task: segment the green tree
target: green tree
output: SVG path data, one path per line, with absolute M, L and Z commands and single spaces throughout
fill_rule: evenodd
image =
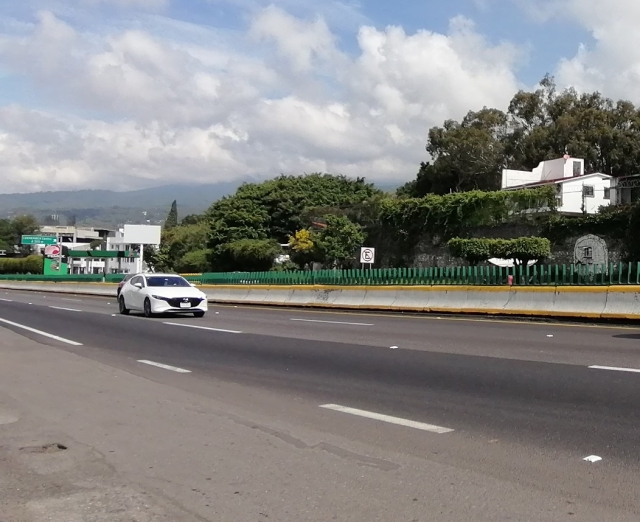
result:
M 278 242 L 272 239 L 244 239 L 221 245 L 216 251 L 214 257 L 216 269 L 222 271 L 239 271 L 243 272 L 268 271 L 274 266 L 275 259 L 282 254 L 282 248 Z
M 358 250 L 364 243 L 366 236 L 361 226 L 355 223 L 343 216 L 327 215 L 324 219 L 326 223 L 326 228 L 318 234 L 317 243 L 317 247 L 325 263 L 333 267 L 342 268 L 346 268 L 352 266 L 356 260 Z
M 171 207 L 166 219 L 164 229 L 169 230 L 177 226 L 178 226 L 178 219 L 177 202 L 175 199 L 172 203 Z
M 9 239 L 9 243 L 19 248 L 22 254 L 25 255 L 31 251 L 31 247 L 27 246 L 21 246 L 21 237 L 24 235 L 32 235 L 40 229 L 38 222 L 34 216 L 30 215 L 22 215 L 14 218 L 11 222 L 11 238 Z
M 473 190 L 495 190 L 500 188 L 501 170 L 505 165 L 503 141 L 508 132 L 507 115 L 499 110 L 485 108 L 477 112 L 470 111 L 461 122 L 447 120 L 442 127 L 435 127 L 430 130 L 426 148 L 433 160 L 433 163 L 422 163 L 416 180 L 400 188 L 397 195 L 413 197 L 421 197 L 429 193 L 442 194 Z
M 631 102 L 623 100 L 615 102 L 596 92 L 579 93 L 573 89 L 558 90 L 552 77 L 546 75 L 534 92 L 520 91 L 512 98 L 507 113 L 485 108 L 477 112 L 470 111 L 460 122 L 452 120 L 445 121 L 442 127 L 434 127 L 429 132 L 427 146 L 432 161 L 421 163 L 417 178 L 397 190 L 398 197 L 422 197 L 429 193 L 442 194 L 450 192 L 475 190 L 495 190 L 500 188 L 502 168 L 532 170 L 542 161 L 559 158 L 566 154 L 585 159 L 585 172 L 599 172 L 616 176 L 634 174 L 640 171 L 640 112 Z

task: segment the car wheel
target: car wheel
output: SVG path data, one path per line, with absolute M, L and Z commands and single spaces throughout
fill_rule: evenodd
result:
M 200 318 L 204 317 L 205 313 L 202 311 L 197 311 L 199 312 L 194 312 L 194 317 L 199 318 Z
M 150 301 L 147 297 L 144 302 L 144 313 L 145 317 L 149 318 L 153 316 L 153 314 Z
M 124 315 L 128 315 L 130 311 L 130 310 L 126 308 L 126 306 L 125 301 L 123 296 L 120 296 L 118 300 L 120 314 Z

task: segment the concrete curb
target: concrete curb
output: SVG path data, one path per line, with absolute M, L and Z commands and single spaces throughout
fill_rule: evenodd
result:
M 582 287 L 521 287 L 433 286 L 373 286 L 367 287 L 329 286 L 201 285 L 211 303 L 265 305 L 291 307 L 356 310 L 394 311 L 523 316 L 553 318 L 640 320 L 640 286 Z M 117 285 L 108 283 L 85 283 L 0 281 L 0 288 L 16 290 L 112 297 L 116 297 Z

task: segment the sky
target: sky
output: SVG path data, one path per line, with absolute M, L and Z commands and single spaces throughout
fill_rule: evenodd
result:
M 349 0 L 0 0 L 0 193 L 99 188 L 126 190 L 178 183 L 210 183 L 318 172 L 367 177 L 369 181 L 400 184 L 415 177 L 421 161 L 429 160 L 425 147 L 429 128 L 486 106 L 505 109 L 518 89 L 532 90 L 547 72 L 555 76 L 558 85 L 640 103 L 640 35 L 635 26 L 640 18 L 640 2 L 633 0 Z

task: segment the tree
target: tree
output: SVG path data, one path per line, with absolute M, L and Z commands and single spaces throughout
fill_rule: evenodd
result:
M 494 190 L 500 188 L 502 168 L 532 170 L 542 161 L 559 158 L 566 154 L 585 159 L 585 172 L 599 172 L 616 176 L 634 174 L 640 171 L 640 112 L 631 102 L 623 100 L 615 102 L 596 92 L 579 93 L 572 89 L 558 90 L 552 77 L 547 75 L 542 79 L 538 88 L 533 92 L 519 91 L 512 99 L 507 113 L 485 108 L 477 112 L 471 111 L 460 121 L 446 120 L 442 126 L 430 129 L 426 148 L 432 161 L 421 163 L 416 179 L 397 190 L 398 197 L 422 197 L 428 193 L 443 194 L 451 191 Z
M 22 215 L 14 218 L 10 223 L 11 236 L 8 241 L 10 244 L 19 248 L 23 255 L 29 254 L 30 250 L 30 246 L 21 246 L 21 237 L 24 235 L 31 235 L 37 232 L 40 228 L 37 219 L 30 215 Z
M 353 265 L 356 259 L 357 251 L 364 243 L 366 236 L 361 226 L 355 223 L 343 216 L 327 215 L 324 219 L 326 223 L 326 228 L 318 234 L 317 247 L 322 256 L 324 262 L 333 267 L 341 268 L 345 268 Z
M 291 261 L 302 267 L 319 260 L 319 255 L 315 244 L 313 240 L 313 235 L 311 231 L 307 229 L 298 230 L 293 236 L 289 236 L 290 254 Z
M 175 199 L 172 203 L 170 210 L 165 221 L 165 229 L 170 230 L 178 225 L 178 219 L 177 202 Z
M 180 224 L 183 225 L 194 225 L 199 223 L 204 219 L 204 215 L 195 214 L 192 214 L 185 216 L 182 220 Z
M 464 259 L 474 266 L 491 258 L 506 259 L 513 259 L 516 265 L 527 264 L 531 261 L 540 262 L 551 254 L 551 244 L 548 239 L 537 237 L 523 237 L 514 239 L 496 239 L 476 238 L 468 239 L 454 238 L 447 242 L 451 255 Z
M 250 272 L 269 271 L 273 266 L 276 258 L 283 253 L 280 245 L 277 241 L 270 239 L 262 239 L 258 240 L 250 239 L 243 239 L 222 245 L 217 249 L 214 255 L 215 268 L 221 271 L 233 271 Z
M 485 108 L 477 112 L 470 111 L 461 122 L 447 120 L 442 127 L 435 127 L 430 130 L 426 148 L 433 159 L 433 163 L 422 163 L 416 180 L 400 189 L 399 195 L 414 197 L 422 197 L 428 193 L 443 194 L 454 192 L 474 190 L 495 190 L 500 188 L 501 170 L 504 166 L 504 149 L 503 140 L 508 131 L 506 114 L 496 109 Z

